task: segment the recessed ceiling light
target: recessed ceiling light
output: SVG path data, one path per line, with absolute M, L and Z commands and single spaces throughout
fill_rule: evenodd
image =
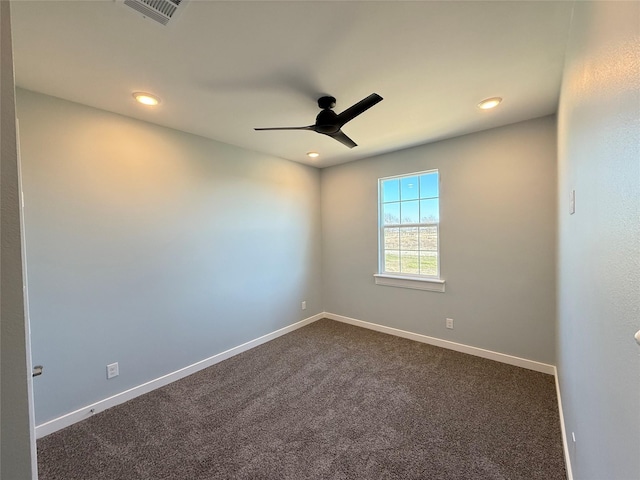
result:
M 495 107 L 502 101 L 502 97 L 493 97 L 484 100 L 477 104 L 478 108 L 485 110 L 487 109 L 491 109 Z
M 308 152 L 307 155 L 308 156 L 311 158 L 315 158 L 319 157 L 319 153 L 318 152 L 310 151 L 312 152 Z
M 136 101 L 145 105 L 152 106 L 158 105 L 160 102 L 159 98 L 151 94 L 143 92 L 135 92 L 133 95 Z

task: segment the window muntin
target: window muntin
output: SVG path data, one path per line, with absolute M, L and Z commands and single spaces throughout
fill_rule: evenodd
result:
M 379 227 L 380 273 L 404 276 L 414 276 L 439 279 L 439 175 L 437 169 L 405 175 L 379 179 Z

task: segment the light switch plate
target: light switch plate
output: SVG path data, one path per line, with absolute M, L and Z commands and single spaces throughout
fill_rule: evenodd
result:
M 570 196 L 570 213 L 572 216 L 575 212 L 575 190 L 572 190 Z

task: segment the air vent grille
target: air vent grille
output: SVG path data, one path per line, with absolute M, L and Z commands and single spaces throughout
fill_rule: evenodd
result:
M 164 25 L 166 25 L 176 14 L 180 6 L 186 2 L 183 0 L 124 0 L 124 4 L 139 12 L 146 17 Z

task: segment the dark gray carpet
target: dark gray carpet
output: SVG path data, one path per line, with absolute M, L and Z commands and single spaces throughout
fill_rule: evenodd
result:
M 562 480 L 566 478 L 553 376 L 547 375 L 327 320 L 322 320 L 172 384 L 101 413 L 38 441 L 40 480 L 98 480 L 309 479 L 527 479 Z

